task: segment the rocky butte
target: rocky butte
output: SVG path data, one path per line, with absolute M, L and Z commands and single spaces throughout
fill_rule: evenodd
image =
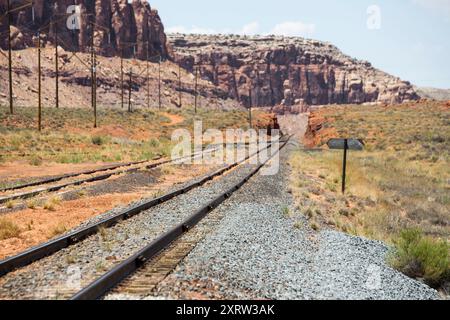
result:
M 93 35 L 94 44 L 97 49 L 97 53 L 105 56 L 120 55 L 123 49 L 124 57 L 136 56 L 138 58 L 143 59 L 157 55 L 167 56 L 166 39 L 163 25 L 157 11 L 152 9 L 149 3 L 144 0 L 134 0 L 130 3 L 126 0 L 56 0 L 50 1 L 34 0 L 33 11 L 29 0 L 10 1 L 13 12 L 12 17 L 12 49 L 23 49 L 27 47 L 34 46 L 38 30 L 42 30 L 41 34 L 43 45 L 49 42 L 54 43 L 55 28 L 58 32 L 58 44 L 68 51 L 88 51 L 91 46 L 91 36 Z M 8 48 L 7 37 L 7 19 L 4 15 L 7 7 L 7 0 L 0 0 L 0 16 L 4 18 L 0 22 L 0 46 L 4 49 Z M 67 27 L 67 20 L 74 12 L 67 9 L 74 4 L 80 6 L 79 30 L 72 30 Z
M 145 0 L 92 0 L 34 0 L 32 10 L 29 0 L 12 0 L 12 49 L 19 50 L 36 45 L 36 33 L 41 30 L 42 45 L 54 45 L 56 29 L 58 33 L 58 45 L 67 51 L 89 52 L 92 38 L 97 54 L 105 56 L 123 56 L 127 58 L 135 57 L 141 59 L 158 56 L 173 60 L 189 71 L 195 73 L 195 66 L 199 67 L 200 77 L 215 84 L 217 97 L 234 99 L 246 106 L 275 106 L 287 109 L 302 111 L 310 105 L 315 105 L 377 102 L 390 104 L 416 100 L 420 98 L 410 83 L 374 68 L 370 63 L 351 58 L 329 43 L 292 37 L 266 36 L 251 37 L 228 35 L 185 35 L 177 34 L 166 36 L 163 25 L 157 11 Z M 0 0 L 0 47 L 8 49 L 7 32 L 6 0 Z M 68 18 L 74 13 L 67 8 L 75 4 L 80 6 L 79 28 L 73 31 L 67 27 Z
M 232 98 L 237 99 L 247 106 L 251 104 L 255 106 L 296 105 L 315 105 L 377 102 L 390 104 L 420 99 L 410 83 L 376 69 L 368 62 L 356 60 L 344 54 L 336 47 L 328 43 L 300 38 L 272 36 L 259 36 L 251 37 L 231 35 L 189 35 L 173 34 L 168 36 L 169 45 L 175 60 L 185 68 L 193 72 L 197 65 L 202 77 L 208 79 L 218 86 Z

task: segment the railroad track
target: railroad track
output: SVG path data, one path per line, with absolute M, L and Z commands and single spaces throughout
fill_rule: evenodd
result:
M 28 199 L 39 195 L 45 193 L 45 194 L 55 192 L 71 186 L 77 186 L 89 183 L 101 181 L 108 179 L 113 176 L 117 175 L 134 173 L 145 168 L 146 169 L 153 169 L 168 164 L 179 161 L 188 157 L 170 160 L 164 160 L 142 166 L 141 165 L 153 161 L 161 160 L 161 157 L 150 160 L 146 160 L 134 162 L 130 162 L 106 167 L 93 170 L 89 170 L 80 172 L 67 174 L 21 185 L 0 189 L 0 194 L 5 192 L 24 189 L 31 187 L 40 186 L 60 181 L 85 175 L 91 175 L 102 172 L 112 171 L 108 173 L 86 178 L 46 187 L 44 187 L 12 195 L 0 196 L 0 204 L 4 204 L 11 201 Z M 115 170 L 122 168 L 130 167 L 132 166 L 138 166 L 133 168 L 122 170 L 114 171 Z M 198 153 L 191 156 L 193 159 L 201 155 Z M 207 152 L 214 152 L 214 148 Z M 248 146 L 248 143 L 243 143 L 243 145 Z
M 150 170 L 158 167 L 185 159 L 190 157 L 184 157 L 184 158 L 164 160 L 142 166 L 141 165 L 158 159 L 128 163 L 121 165 L 105 168 L 60 176 L 55 178 L 44 180 L 26 185 L 18 186 L 11 190 L 16 190 L 26 188 L 32 186 L 36 186 L 43 185 L 83 175 L 88 175 L 106 171 L 112 171 L 108 173 L 86 178 L 46 187 L 39 188 L 21 193 L 0 197 L 0 204 L 4 204 L 10 201 L 28 199 L 46 193 L 44 194 L 55 192 L 71 186 L 79 186 L 84 184 L 106 180 L 113 176 L 118 175 L 134 173 L 144 169 Z M 137 165 L 137 167 L 122 170 L 114 171 L 115 170 L 120 168 L 134 166 L 132 165 Z M 190 156 L 194 159 L 202 154 L 197 154 Z M 210 149 L 207 153 L 215 151 Z
M 114 165 L 109 166 L 97 169 L 89 170 L 61 175 L 54 177 L 33 182 L 18 185 L 4 188 L 0 189 L 0 193 L 28 188 L 28 187 L 32 187 L 51 183 L 60 181 L 69 178 L 85 175 L 89 175 L 97 173 L 102 172 L 113 170 L 123 167 L 128 167 L 130 166 L 142 164 L 146 162 L 159 160 L 162 157 L 158 157 L 151 160 L 146 160 L 134 162 L 130 162 Z
M 185 235 L 204 219 L 207 215 L 230 197 L 233 193 L 237 191 L 265 166 L 288 142 L 289 138 L 280 146 L 280 148 L 265 161 L 257 166 L 239 182 L 207 204 L 183 221 L 165 233 L 124 261 L 94 281 L 71 297 L 71 300 L 93 300 L 101 298 L 112 289 L 118 286 L 115 293 L 123 291 L 130 293 L 142 292 L 153 288 L 178 264 L 180 256 L 182 258 L 190 252 L 196 244 L 196 240 L 192 239 L 183 242 L 181 238 Z M 172 259 L 159 260 L 160 264 L 154 262 L 154 259 L 161 255 L 165 249 L 171 250 Z M 122 283 L 139 270 L 143 271 L 133 278 L 123 284 L 121 288 L 120 284 Z M 158 273 L 154 276 L 155 271 Z
M 241 164 L 265 149 L 262 149 L 257 152 L 247 156 L 244 160 L 237 162 L 216 171 L 204 177 L 185 186 L 175 190 L 157 198 L 135 205 L 106 218 L 53 240 L 36 247 L 30 249 L 22 253 L 4 260 L 0 262 L 0 276 L 3 276 L 15 270 L 26 266 L 43 258 L 53 254 L 63 249 L 76 244 L 104 229 L 110 228 L 122 221 L 127 220 L 149 209 L 162 204 L 178 196 L 186 193 L 198 187 L 203 185 L 217 177 L 222 175 Z M 270 148 L 272 143 L 269 143 L 266 149 Z

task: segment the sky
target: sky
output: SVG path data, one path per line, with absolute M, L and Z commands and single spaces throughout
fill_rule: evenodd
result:
M 350 56 L 371 62 L 375 67 L 406 80 L 411 81 L 414 85 L 450 89 L 450 0 L 291 0 L 188 0 L 150 0 L 151 6 L 159 11 L 167 32 L 202 33 L 228 33 L 252 35 L 257 34 L 277 34 L 291 36 L 298 36 L 330 42 Z

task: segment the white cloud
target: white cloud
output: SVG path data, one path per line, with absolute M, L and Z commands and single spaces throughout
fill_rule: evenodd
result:
M 275 35 L 294 36 L 306 36 L 310 35 L 314 33 L 316 28 L 315 24 L 306 24 L 300 21 L 288 21 L 276 25 L 272 30 L 271 33 Z
M 255 21 L 245 25 L 243 27 L 239 33 L 239 34 L 246 35 L 254 35 L 258 34 L 259 30 L 260 30 L 260 26 L 259 22 Z
M 193 26 L 189 27 L 178 25 L 180 26 L 175 26 L 166 28 L 166 32 L 168 33 L 172 33 L 193 34 L 220 34 L 218 33 L 226 34 L 231 32 L 232 31 L 227 29 L 223 30 L 218 30 L 211 28 L 204 28 L 196 26 Z
M 435 10 L 448 15 L 450 16 L 450 0 L 411 0 L 417 5 L 419 5 L 425 8 Z

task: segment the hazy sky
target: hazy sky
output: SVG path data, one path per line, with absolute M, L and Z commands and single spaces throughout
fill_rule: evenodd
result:
M 151 0 L 150 4 L 159 11 L 167 32 L 215 33 L 266 34 L 279 34 L 303 36 L 333 43 L 345 53 L 357 58 L 370 61 L 374 66 L 420 86 L 430 86 L 442 88 L 450 88 L 450 0 L 280 0 L 224 0 L 220 1 L 208 0 Z

